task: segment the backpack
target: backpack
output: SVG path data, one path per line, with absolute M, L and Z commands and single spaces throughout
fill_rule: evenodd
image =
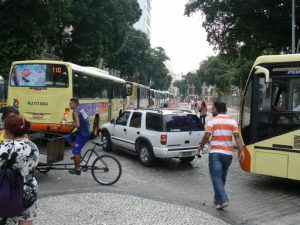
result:
M 0 217 L 5 218 L 9 218 L 13 217 L 18 216 L 23 212 L 24 208 L 23 202 L 24 182 L 23 177 L 18 169 L 13 166 L 16 160 L 17 153 L 12 153 L 11 158 L 2 165 L 0 169 Z

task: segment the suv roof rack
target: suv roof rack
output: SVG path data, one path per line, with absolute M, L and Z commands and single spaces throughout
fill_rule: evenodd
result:
M 139 109 L 151 111 L 156 111 L 160 113 L 162 113 L 163 112 L 161 108 L 146 108 L 141 107 L 133 109 L 135 110 L 139 110 Z
M 192 113 L 192 111 L 191 110 L 181 109 L 174 109 L 171 111 L 176 112 L 183 112 Z

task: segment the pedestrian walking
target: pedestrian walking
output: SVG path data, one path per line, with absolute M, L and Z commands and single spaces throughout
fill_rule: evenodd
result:
M 205 119 L 207 115 L 207 106 L 204 100 L 201 102 L 201 104 L 199 108 L 198 106 L 198 110 L 200 114 L 200 121 L 204 127 L 205 125 Z
M 226 114 L 227 111 L 226 104 L 222 102 L 215 102 L 212 108 L 213 118 L 209 121 L 208 121 L 204 136 L 201 141 L 199 147 L 198 154 L 202 154 L 204 146 L 208 141 L 211 137 L 210 143 L 211 147 L 209 154 L 209 171 L 214 191 L 214 202 L 216 206 L 216 209 L 223 209 L 229 205 L 229 199 L 225 189 L 226 179 L 227 173 L 230 165 L 232 161 L 233 153 L 233 148 L 232 137 L 233 135 L 238 147 L 239 155 L 239 160 L 242 162 L 245 156 L 243 151 L 243 147 L 242 140 L 239 133 L 239 128 L 236 121 L 227 115 Z
M 11 140 L 4 141 L 0 146 L 0 166 L 2 170 L 7 164 L 12 165 L 12 167 L 20 173 L 22 181 L 22 186 L 23 192 L 22 196 L 23 210 L 20 215 L 14 217 L 6 218 L 0 218 L 0 224 L 13 225 L 11 224 L 26 225 L 33 225 L 33 220 L 37 215 L 37 207 L 36 203 L 37 197 L 38 185 L 34 175 L 35 168 L 38 164 L 39 151 L 36 145 L 32 141 L 28 140 L 27 134 L 29 131 L 30 126 L 30 122 L 26 120 L 22 117 L 16 113 L 7 116 L 4 121 L 5 129 L 7 133 Z M 1 208 L 6 207 L 6 205 L 1 205 L 6 203 L 0 201 L 0 202 Z M 11 173 L 7 173 L 9 177 Z M 15 178 L 11 177 L 10 179 Z

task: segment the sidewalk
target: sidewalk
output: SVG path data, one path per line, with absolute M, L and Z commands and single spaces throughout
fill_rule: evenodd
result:
M 74 194 L 69 194 L 42 198 L 38 200 L 38 216 L 34 223 L 36 225 L 120 225 L 178 225 L 225 225 L 228 224 L 208 214 L 196 209 L 145 199 L 139 197 L 108 193 L 78 193 Z

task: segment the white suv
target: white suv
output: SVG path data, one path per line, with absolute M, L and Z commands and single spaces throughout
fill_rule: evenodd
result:
M 146 166 L 152 165 L 156 158 L 180 158 L 182 162 L 187 163 L 192 161 L 195 157 L 199 143 L 201 140 L 204 133 L 204 130 L 198 117 L 194 114 L 184 111 L 178 110 L 156 109 L 133 109 L 126 111 L 117 119 L 103 125 L 101 131 L 102 136 L 103 148 L 106 151 L 110 151 L 113 146 L 129 150 L 138 154 L 140 162 Z

